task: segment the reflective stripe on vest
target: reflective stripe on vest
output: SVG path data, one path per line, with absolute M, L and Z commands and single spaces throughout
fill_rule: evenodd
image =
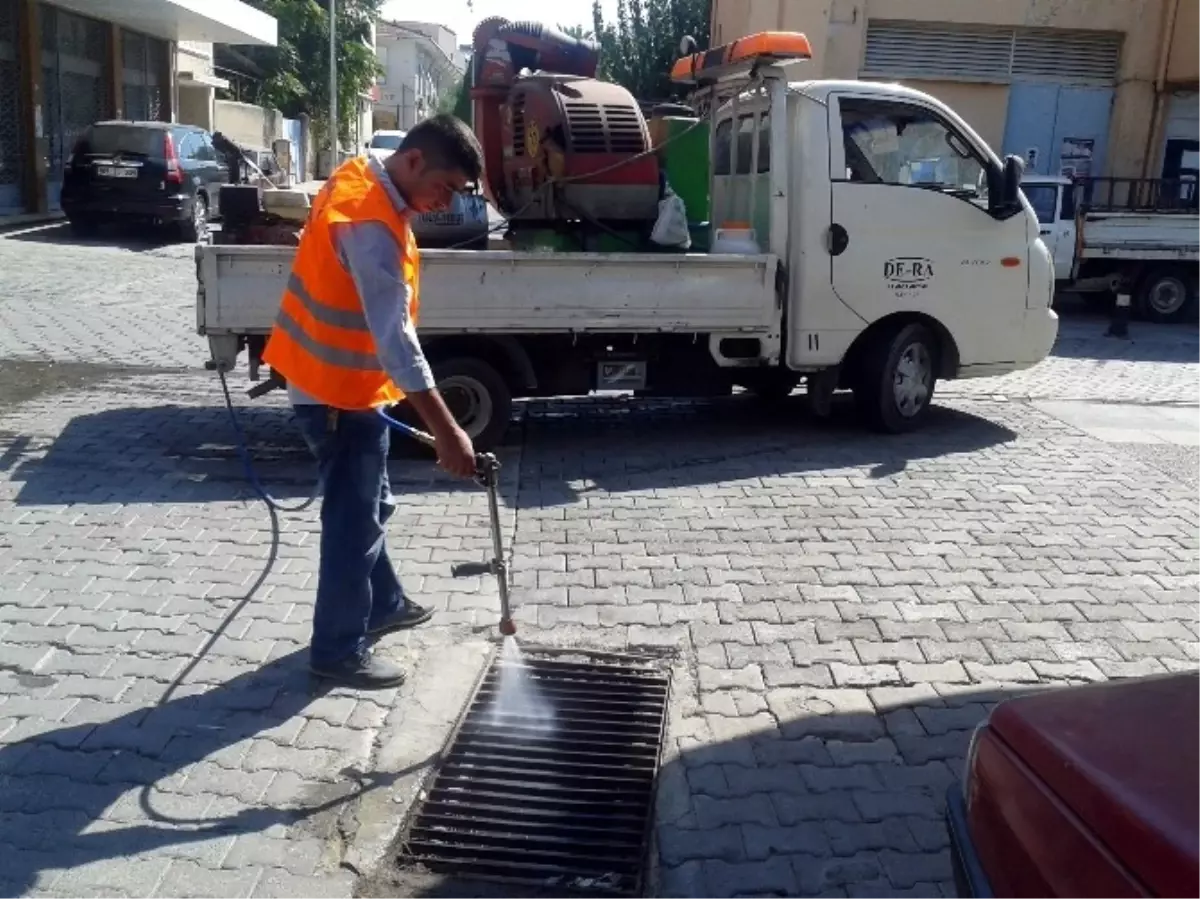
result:
M 364 158 L 347 161 L 334 172 L 314 202 L 295 255 L 285 291 L 263 359 L 286 380 L 314 400 L 340 409 L 365 409 L 394 403 L 404 397 L 381 365 L 354 280 L 345 267 L 336 246 L 334 227 L 367 221 L 384 225 L 395 239 L 403 280 L 410 285 L 409 313 L 414 322 L 419 304 L 417 293 L 419 255 L 406 215 L 396 207 Z
M 327 364 L 358 371 L 373 372 L 381 371 L 381 366 L 375 353 L 363 353 L 337 348 L 321 343 L 305 332 L 303 328 L 286 310 L 281 308 L 276 320 L 276 325 L 307 352 L 318 360 Z
M 312 317 L 321 323 L 347 330 L 369 332 L 368 324 L 364 314 L 360 311 L 337 309 L 318 301 L 308 290 L 299 276 L 294 272 L 289 275 L 287 289 L 298 298 Z

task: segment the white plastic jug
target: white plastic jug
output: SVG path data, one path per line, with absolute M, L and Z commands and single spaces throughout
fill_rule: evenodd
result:
M 757 241 L 755 231 L 748 227 L 728 227 L 717 229 L 709 253 L 716 254 L 745 255 L 758 255 L 762 252 Z

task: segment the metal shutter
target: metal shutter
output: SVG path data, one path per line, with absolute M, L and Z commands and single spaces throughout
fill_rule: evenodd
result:
M 1008 79 L 1012 52 L 1012 30 L 970 26 L 877 22 L 873 20 L 868 23 L 865 56 L 862 74 L 868 77 L 920 77 L 967 81 L 1004 81 Z
M 1019 29 L 947 24 L 879 21 L 868 21 L 865 53 L 861 76 L 875 78 L 918 78 L 1005 83 L 1017 79 L 1100 85 L 1115 84 L 1120 59 L 1121 35 L 1103 32 Z
M 1119 34 L 1095 32 L 1017 31 L 1015 35 L 1012 69 L 1013 78 L 1107 85 L 1115 84 L 1120 58 L 1121 38 Z

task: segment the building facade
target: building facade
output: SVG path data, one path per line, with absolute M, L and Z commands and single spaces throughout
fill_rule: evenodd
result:
M 394 22 L 380 21 L 377 26 L 376 51 L 383 73 L 377 81 L 378 95 L 374 100 L 374 128 L 382 130 L 408 130 L 422 119 L 434 114 L 443 100 L 457 90 L 466 69 L 465 57 L 458 47 L 455 33 L 441 25 L 418 22 Z
M 203 3 L 187 0 L 0 0 L 0 217 L 56 210 L 64 165 L 79 134 L 95 121 L 106 119 L 188 121 L 211 121 L 212 90 L 217 85 L 211 75 L 211 42 L 275 45 L 276 20 L 237 0 Z M 204 49 L 194 52 L 189 41 L 207 47 L 208 69 L 204 67 Z M 181 41 L 188 49 L 179 53 Z
M 1130 178 L 1195 177 L 1198 151 L 1198 0 L 712 0 L 712 43 L 716 45 L 763 30 L 802 31 L 810 38 L 814 59 L 796 70 L 796 78 L 864 79 L 903 83 L 938 97 L 957 111 L 998 153 L 1019 155 L 1037 173 Z

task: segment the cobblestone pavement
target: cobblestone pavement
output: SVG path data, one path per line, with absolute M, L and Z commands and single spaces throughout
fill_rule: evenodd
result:
M 1199 373 L 1194 332 L 1135 325 L 1133 344 L 1107 342 L 1096 319 L 1067 322 L 1060 355 L 1028 373 L 948 388 L 925 431 L 884 441 L 858 431 L 841 409 L 821 426 L 738 399 L 686 404 L 597 400 L 532 404 L 501 458 L 519 625 L 524 638 L 542 643 L 675 648 L 677 677 L 658 805 L 656 882 L 662 894 L 938 895 L 952 891 L 940 796 L 958 773 L 970 731 L 999 698 L 1032 689 L 1197 666 L 1197 517 L 1194 490 L 1164 471 L 1035 410 L 1026 397 L 1194 403 Z M 191 333 L 191 249 L 78 247 L 0 237 L 0 858 L 0 895 L 345 896 L 380 854 L 483 663 L 496 611 L 492 583 L 447 577 L 450 562 L 484 554 L 487 510 L 479 491 L 445 481 L 417 456 L 395 461 L 394 484 L 402 505 L 390 533 L 410 589 L 438 609 L 437 625 L 380 645 L 414 671 L 403 690 L 378 695 L 316 690 L 302 671 L 316 563 L 314 514 L 282 515 L 273 530 L 262 505 L 249 500 L 214 380 L 196 368 L 205 348 Z M 279 402 L 248 406 L 244 417 L 262 476 L 288 501 L 306 496 L 310 466 Z

